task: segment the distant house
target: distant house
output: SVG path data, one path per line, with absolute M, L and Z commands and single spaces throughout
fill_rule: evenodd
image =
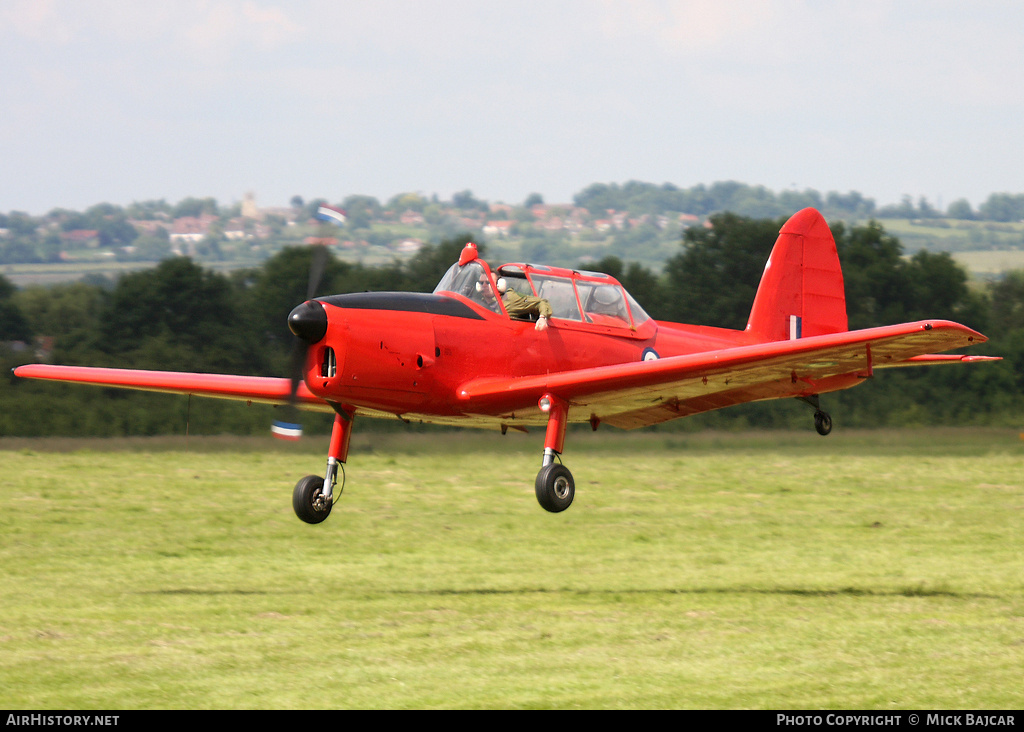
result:
M 487 236 L 495 236 L 508 237 L 510 234 L 515 222 L 511 220 L 498 220 L 494 221 L 488 221 L 484 226 L 482 232 Z
M 167 222 L 156 220 L 144 220 L 132 219 L 128 222 L 141 234 L 153 235 L 162 229 L 170 228 Z
M 406 210 L 401 215 L 399 219 L 403 225 L 415 226 L 422 225 L 425 221 L 424 217 L 421 213 L 411 210 Z
M 70 247 L 96 247 L 99 243 L 99 235 L 97 230 L 76 229 L 71 231 L 66 232 L 61 235 L 62 240 Z
M 247 238 L 246 225 L 245 221 L 241 218 L 232 219 L 224 226 L 223 233 L 225 238 L 229 240 L 243 240 Z
M 423 245 L 423 241 L 416 238 L 407 238 L 400 241 L 397 245 L 396 249 L 399 253 L 408 254 L 413 254 L 419 251 Z
M 208 234 L 210 226 L 218 217 L 208 214 L 204 214 L 199 217 L 182 217 L 173 221 L 170 230 L 169 238 L 172 243 L 195 243 L 201 241 Z

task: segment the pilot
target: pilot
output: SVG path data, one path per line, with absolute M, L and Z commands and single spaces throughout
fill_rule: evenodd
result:
M 486 273 L 481 272 L 475 288 L 482 303 L 487 307 L 497 312 L 499 311 L 496 305 L 496 298 L 490 281 Z
M 498 278 L 497 287 L 509 316 L 513 318 L 527 318 L 531 315 L 535 314 L 539 317 L 534 328 L 539 331 L 545 330 L 548 325 L 548 319 L 552 314 L 552 310 L 548 300 L 539 297 L 522 295 L 513 288 L 509 287 L 505 278 Z

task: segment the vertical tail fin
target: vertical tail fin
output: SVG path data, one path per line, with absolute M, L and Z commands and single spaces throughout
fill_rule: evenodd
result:
M 834 239 L 826 221 L 816 209 L 807 208 L 792 216 L 782 228 L 766 265 L 753 305 L 746 330 L 762 341 L 777 341 L 847 331 L 847 322 L 844 283 Z

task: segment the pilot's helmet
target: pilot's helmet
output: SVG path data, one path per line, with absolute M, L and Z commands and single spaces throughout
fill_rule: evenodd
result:
M 620 299 L 618 289 L 610 286 L 603 286 L 597 288 L 594 293 L 594 298 L 597 303 L 604 305 L 612 305 L 617 304 Z

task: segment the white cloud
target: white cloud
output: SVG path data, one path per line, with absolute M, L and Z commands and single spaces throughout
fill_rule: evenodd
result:
M 291 18 L 288 12 L 281 7 L 264 5 L 248 0 L 240 3 L 229 0 L 221 0 L 217 2 L 206 2 L 194 3 L 190 16 L 195 19 L 190 21 L 184 35 L 187 39 L 198 47 L 210 49 L 214 48 L 229 49 L 244 45 L 255 45 L 264 49 L 277 48 L 300 38 L 303 31 L 302 26 Z
M 67 42 L 72 36 L 72 32 L 68 24 L 63 21 L 56 7 L 56 0 L 9 0 L 0 6 L 0 34 L 9 36 L 13 35 L 49 45 L 59 45 Z
M 62 186 L 87 199 L 109 195 L 95 185 L 97 168 L 158 191 L 163 187 L 224 197 L 286 185 L 305 195 L 364 192 L 385 196 L 407 189 L 473 189 L 478 195 L 517 201 L 533 190 L 560 198 L 597 180 L 644 179 L 685 185 L 731 178 L 762 184 L 859 191 L 889 203 L 901 194 L 982 197 L 987 189 L 1024 190 L 1019 120 L 1024 113 L 1024 10 L 1001 2 L 952 3 L 948 0 L 749 0 L 519 0 L 512 2 L 465 0 L 183 0 L 157 4 L 123 0 L 3 0 L 0 4 L 0 82 L 6 110 L 0 118 L 0 157 L 10 174 L 0 182 L 0 210 L 68 205 L 70 201 L 25 202 Z

